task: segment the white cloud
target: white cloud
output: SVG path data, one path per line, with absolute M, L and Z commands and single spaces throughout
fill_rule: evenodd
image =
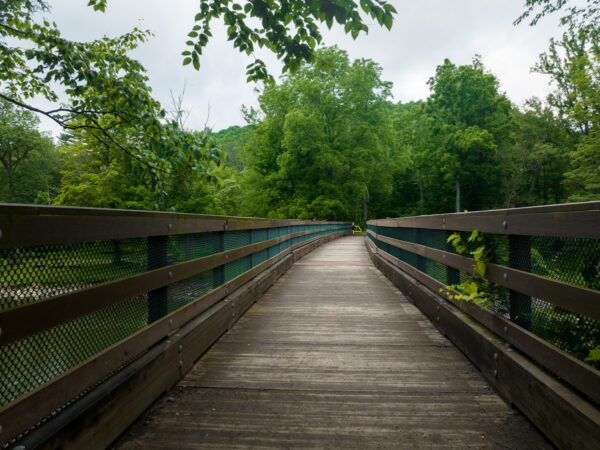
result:
M 476 53 L 481 54 L 486 67 L 499 77 L 503 89 L 516 104 L 534 95 L 544 97 L 549 90 L 546 78 L 529 72 L 539 53 L 547 49 L 549 37 L 560 35 L 556 17 L 547 18 L 534 28 L 524 24 L 516 27 L 511 24 L 523 10 L 522 1 L 486 0 L 421 0 L 417 2 L 394 1 L 399 13 L 391 33 L 372 24 L 370 33 L 354 41 L 338 29 L 324 31 L 326 45 L 336 44 L 347 50 L 352 58 L 371 58 L 383 67 L 383 79 L 394 82 L 394 98 L 403 102 L 427 98 L 428 93 L 427 80 L 434 74 L 436 66 L 446 57 L 458 64 L 468 64 Z M 201 129 L 206 119 L 207 107 L 210 102 L 210 125 L 217 129 L 244 124 L 240 110 L 241 104 L 256 105 L 255 85 L 245 83 L 245 66 L 252 60 L 234 50 L 226 38 L 223 26 L 214 26 L 215 37 L 202 56 L 200 72 L 182 66 L 181 52 L 185 47 L 186 35 L 191 28 L 198 3 L 191 1 L 138 0 L 110 1 L 106 14 L 92 12 L 84 0 L 51 0 L 52 10 L 50 18 L 56 21 L 66 38 L 89 41 L 105 34 L 114 36 L 126 32 L 135 26 L 151 29 L 156 35 L 134 52 L 133 56 L 141 61 L 147 69 L 155 95 L 166 106 L 169 102 L 169 91 L 179 92 L 186 81 L 187 85 L 185 105 L 193 111 L 188 126 Z M 266 61 L 272 73 L 279 74 L 281 66 L 273 55 L 262 52 L 259 56 Z M 56 133 L 57 129 L 45 120 L 44 125 Z

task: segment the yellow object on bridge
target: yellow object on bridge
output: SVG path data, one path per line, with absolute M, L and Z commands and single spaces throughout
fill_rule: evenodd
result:
M 352 229 L 353 235 L 360 234 L 366 234 L 366 231 L 363 231 L 361 227 L 353 222 L 352 225 Z

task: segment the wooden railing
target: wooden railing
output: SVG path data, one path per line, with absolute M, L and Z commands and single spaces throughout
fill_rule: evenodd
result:
M 29 439 L 30 443 L 37 443 L 53 434 L 29 432 L 47 427 L 48 418 L 72 408 L 64 405 L 84 402 L 98 394 L 98 386 L 118 377 L 132 378 L 148 358 L 166 358 L 176 341 L 178 368 L 166 378 L 163 374 L 149 376 L 146 404 L 189 369 L 194 360 L 256 300 L 256 292 L 236 302 L 230 298 L 243 287 L 293 259 L 293 254 L 351 232 L 351 223 L 264 219 L 80 208 L 61 208 L 12 205 L 0 205 L 0 444 Z M 193 342 L 194 351 L 183 352 L 183 340 L 194 333 L 203 335 Z M 264 280 L 259 283 L 263 290 L 268 286 Z
M 564 428 L 576 421 L 584 425 L 583 435 L 592 430 L 600 433 L 600 416 L 596 407 L 600 402 L 600 375 L 588 353 L 600 345 L 600 208 L 600 202 L 411 217 L 369 221 L 367 246 L 377 266 L 414 300 L 417 305 L 479 366 L 484 374 L 507 399 L 519 407 L 559 446 L 563 446 L 573 432 Z M 501 373 L 499 359 L 505 352 L 494 351 L 485 355 L 483 343 L 479 350 L 466 340 L 464 330 L 458 331 L 456 317 L 452 311 L 462 311 L 494 334 L 494 338 L 514 349 L 571 386 L 576 395 L 567 400 L 561 397 L 566 392 L 550 390 L 569 406 L 559 413 L 551 410 L 557 406 L 525 391 L 535 386 L 518 386 L 514 374 Z M 475 258 L 458 254 L 446 240 L 452 233 L 462 232 L 465 239 L 474 230 L 484 233 L 493 257 L 486 265 L 485 277 L 475 271 Z M 469 275 L 476 279 L 492 304 L 489 308 L 482 308 L 461 299 L 461 293 L 448 288 L 465 280 Z M 583 414 L 575 420 L 558 423 L 566 412 Z

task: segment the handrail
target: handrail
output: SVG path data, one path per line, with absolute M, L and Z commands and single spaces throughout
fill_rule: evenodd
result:
M 136 357 L 212 307 L 227 301 L 226 297 L 295 251 L 351 232 L 351 223 L 278 219 L 269 219 L 100 209 L 0 204 L 0 267 L 4 272 L 0 281 L 0 295 L 6 295 L 6 288 L 22 291 L 29 285 L 38 290 L 41 282 L 37 277 L 58 270 L 45 284 L 59 282 L 59 289 L 46 289 L 43 294 L 21 294 L 31 303 L 21 304 L 11 300 L 0 313 L 0 346 L 1 350 L 34 345 L 41 350 L 46 346 L 40 339 L 53 332 L 53 339 L 63 339 L 62 333 L 75 333 L 63 338 L 77 340 L 83 329 L 88 339 L 94 339 L 93 334 L 119 326 L 114 307 L 127 304 L 145 305 L 148 317 L 136 317 L 133 325 L 126 328 L 128 335 L 99 350 L 83 349 L 84 359 L 77 365 L 66 365 L 66 371 L 49 377 L 39 386 L 30 388 L 0 408 L 0 443 L 4 443 L 130 362 Z M 87 259 L 95 259 L 90 268 L 110 266 L 110 272 L 89 278 L 89 271 L 80 278 L 67 276 L 72 266 L 64 263 L 74 257 L 87 264 Z M 170 288 L 191 282 L 195 290 L 185 291 L 185 298 L 174 311 L 167 310 Z M 121 271 L 111 258 L 120 253 L 134 268 Z M 100 331 L 84 330 L 89 317 L 99 321 L 96 325 Z M 197 253 L 180 253 L 195 241 Z M 150 316 L 151 309 L 158 306 L 160 317 Z M 207 273 L 211 288 L 206 293 L 204 279 Z M 171 261 L 171 248 L 176 248 L 175 262 Z M 43 299 L 46 292 L 63 292 Z M 77 324 L 71 332 L 62 327 Z M 101 253 L 114 247 L 114 254 Z M 45 261 L 37 265 L 40 254 Z M 203 293 L 195 298 L 191 297 L 194 292 Z M 195 286 L 197 274 L 203 274 Z M 187 235 L 180 238 L 169 238 L 176 235 Z M 97 345 L 105 345 L 103 338 Z M 34 357 L 28 364 L 36 364 Z
M 348 224 L 340 221 L 329 222 L 286 219 L 272 219 L 147 211 L 27 205 L 0 204 L 0 248 L 7 248 L 104 240 L 122 239 L 207 232 L 258 229 L 301 225 L 336 224 Z
M 594 246 L 596 254 L 600 248 L 600 243 L 594 240 L 600 239 L 600 202 L 581 203 L 509 209 L 395 218 L 369 221 L 367 246 L 372 255 L 377 255 L 426 286 L 438 296 L 438 291 L 451 293 L 440 297 L 456 306 L 541 365 L 596 402 L 600 404 L 600 371 L 551 344 L 524 326 L 521 317 L 513 317 L 513 308 L 517 310 L 520 304 L 513 303 L 538 299 L 600 322 L 600 291 L 583 285 L 577 285 L 531 272 L 531 249 L 543 242 L 556 243 L 556 238 L 578 238 L 582 241 L 570 240 L 571 245 Z M 454 232 L 470 232 L 477 230 L 483 233 L 508 236 L 510 257 L 507 265 L 486 262 L 485 276 L 481 277 L 474 269 L 475 260 L 446 249 L 432 247 L 422 235 L 427 231 L 436 243 L 444 234 L 428 230 L 441 230 L 448 236 Z M 509 289 L 511 313 L 510 317 L 453 298 L 460 293 L 448 289 L 447 285 L 458 284 L 460 272 L 474 275 L 496 285 Z M 427 273 L 428 260 L 446 267 L 446 283 L 440 282 Z M 415 229 L 413 238 L 413 231 L 393 232 L 394 228 Z M 407 236 L 412 242 L 396 237 Z M 402 255 L 416 255 L 414 259 Z M 528 239 L 537 238 L 534 244 Z
M 416 228 L 459 231 L 471 231 L 475 229 L 485 233 L 508 235 L 522 235 L 585 238 L 600 239 L 600 202 L 587 202 L 570 204 L 481 211 L 461 213 L 453 213 L 374 220 L 368 222 L 369 225 L 389 227 Z

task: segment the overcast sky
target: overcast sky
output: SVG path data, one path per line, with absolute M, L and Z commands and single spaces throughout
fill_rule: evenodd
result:
M 369 34 L 360 36 L 355 42 L 340 29 L 324 30 L 324 45 L 336 44 L 349 52 L 351 58 L 370 58 L 383 66 L 383 79 L 393 82 L 394 100 L 404 102 L 426 98 L 429 92 L 426 82 L 434 74 L 436 66 L 448 58 L 457 64 L 469 64 L 475 54 L 480 54 L 487 69 L 498 77 L 502 89 L 514 103 L 519 105 L 530 96 L 544 97 L 550 90 L 547 77 L 529 73 L 540 52 L 547 50 L 550 37 L 559 37 L 562 32 L 557 25 L 558 17 L 546 18 L 534 28 L 527 25 L 512 26 L 513 22 L 523 10 L 524 0 L 432 0 L 392 1 L 399 12 L 391 32 L 371 24 Z M 200 72 L 182 65 L 181 51 L 185 49 L 186 34 L 190 31 L 199 3 L 193 0 L 109 0 L 107 13 L 94 13 L 85 0 L 49 0 L 53 10 L 48 16 L 56 22 L 66 38 L 78 40 L 93 40 L 105 35 L 114 36 L 127 32 L 135 26 L 150 30 L 156 35 L 132 54 L 147 68 L 155 97 L 166 107 L 170 104 L 170 90 L 178 94 L 186 83 L 185 107 L 192 112 L 187 125 L 191 128 L 202 129 L 207 118 L 207 110 L 210 103 L 209 126 L 217 130 L 233 125 L 245 125 L 240 111 L 241 105 L 253 106 L 257 104 L 256 85 L 245 82 L 245 67 L 251 60 L 235 50 L 226 40 L 224 27 L 213 26 L 214 37 L 202 58 Z M 266 61 L 272 74 L 280 75 L 280 66 L 274 56 L 264 53 L 258 56 Z M 43 126 L 57 134 L 57 129 L 44 120 Z

